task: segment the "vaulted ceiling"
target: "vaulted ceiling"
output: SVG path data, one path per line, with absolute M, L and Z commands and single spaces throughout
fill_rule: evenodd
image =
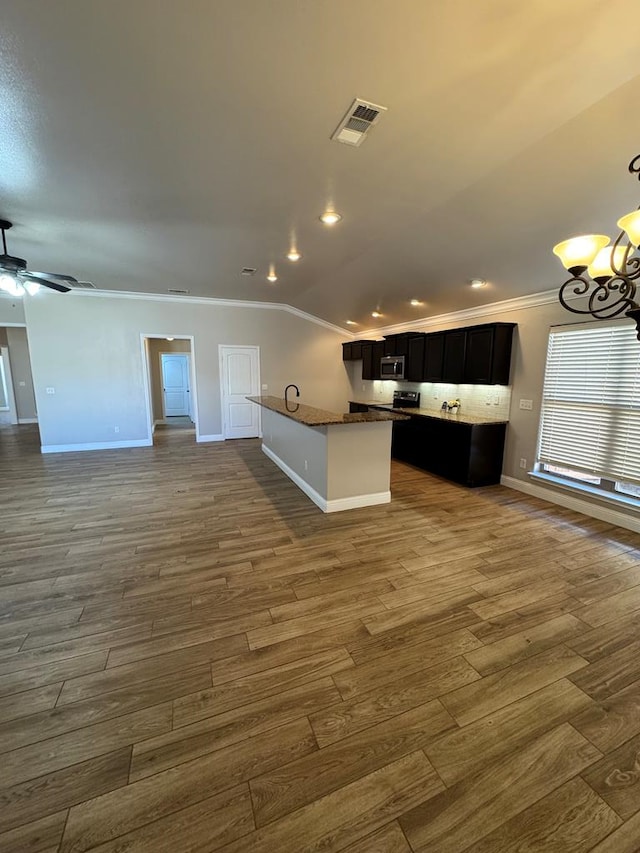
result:
M 549 251 L 558 240 L 587 230 L 613 234 L 616 219 L 639 203 L 640 187 L 625 168 L 640 148 L 640 55 L 636 33 L 637 4 L 627 0 L 311 0 L 0 0 L 0 215 L 16 223 L 9 235 L 9 251 L 27 259 L 31 268 L 67 272 L 107 290 L 166 293 L 168 289 L 188 290 L 191 295 L 287 303 L 348 329 L 384 326 L 556 288 L 563 272 Z M 358 149 L 329 140 L 330 135 L 356 96 L 389 108 Z M 317 217 L 330 204 L 344 217 L 329 229 Z M 294 264 L 285 258 L 293 238 L 304 257 Z M 469 280 L 478 277 L 489 281 L 484 289 L 470 289 Z M 269 265 L 274 263 L 278 282 L 266 281 Z M 242 267 L 258 268 L 253 278 L 239 275 Z M 374 322 L 369 315 L 377 307 L 384 317 Z

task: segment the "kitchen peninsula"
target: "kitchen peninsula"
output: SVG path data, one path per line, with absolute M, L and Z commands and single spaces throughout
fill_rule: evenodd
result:
M 271 396 L 247 397 L 262 408 L 263 452 L 325 513 L 390 502 L 391 498 L 390 487 L 392 421 L 408 420 L 406 415 L 380 411 L 339 414 Z

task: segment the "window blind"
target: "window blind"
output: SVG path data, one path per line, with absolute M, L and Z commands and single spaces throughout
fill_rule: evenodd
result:
M 640 345 L 633 326 L 597 326 L 552 330 L 549 337 L 542 406 L 538 452 L 540 462 L 573 469 L 613 480 L 640 483 Z

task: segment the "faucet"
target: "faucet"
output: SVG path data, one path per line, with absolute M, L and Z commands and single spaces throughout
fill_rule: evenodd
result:
M 298 386 L 294 384 L 290 384 L 285 387 L 284 395 L 285 403 L 288 403 L 288 396 L 287 396 L 289 388 L 294 388 L 296 392 L 296 397 L 300 397 L 300 392 Z
M 289 412 L 295 412 L 299 409 L 299 404 L 294 404 L 294 408 L 290 408 L 287 394 L 290 388 L 294 388 L 296 393 L 296 397 L 300 397 L 300 394 L 298 386 L 294 384 L 290 384 L 286 386 L 284 393 L 285 407 Z

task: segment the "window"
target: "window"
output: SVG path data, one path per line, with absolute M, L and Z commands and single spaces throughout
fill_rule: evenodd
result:
M 637 498 L 640 492 L 640 345 L 633 325 L 588 325 L 551 329 L 548 347 L 537 458 L 537 469 L 567 483 L 620 495 Z

